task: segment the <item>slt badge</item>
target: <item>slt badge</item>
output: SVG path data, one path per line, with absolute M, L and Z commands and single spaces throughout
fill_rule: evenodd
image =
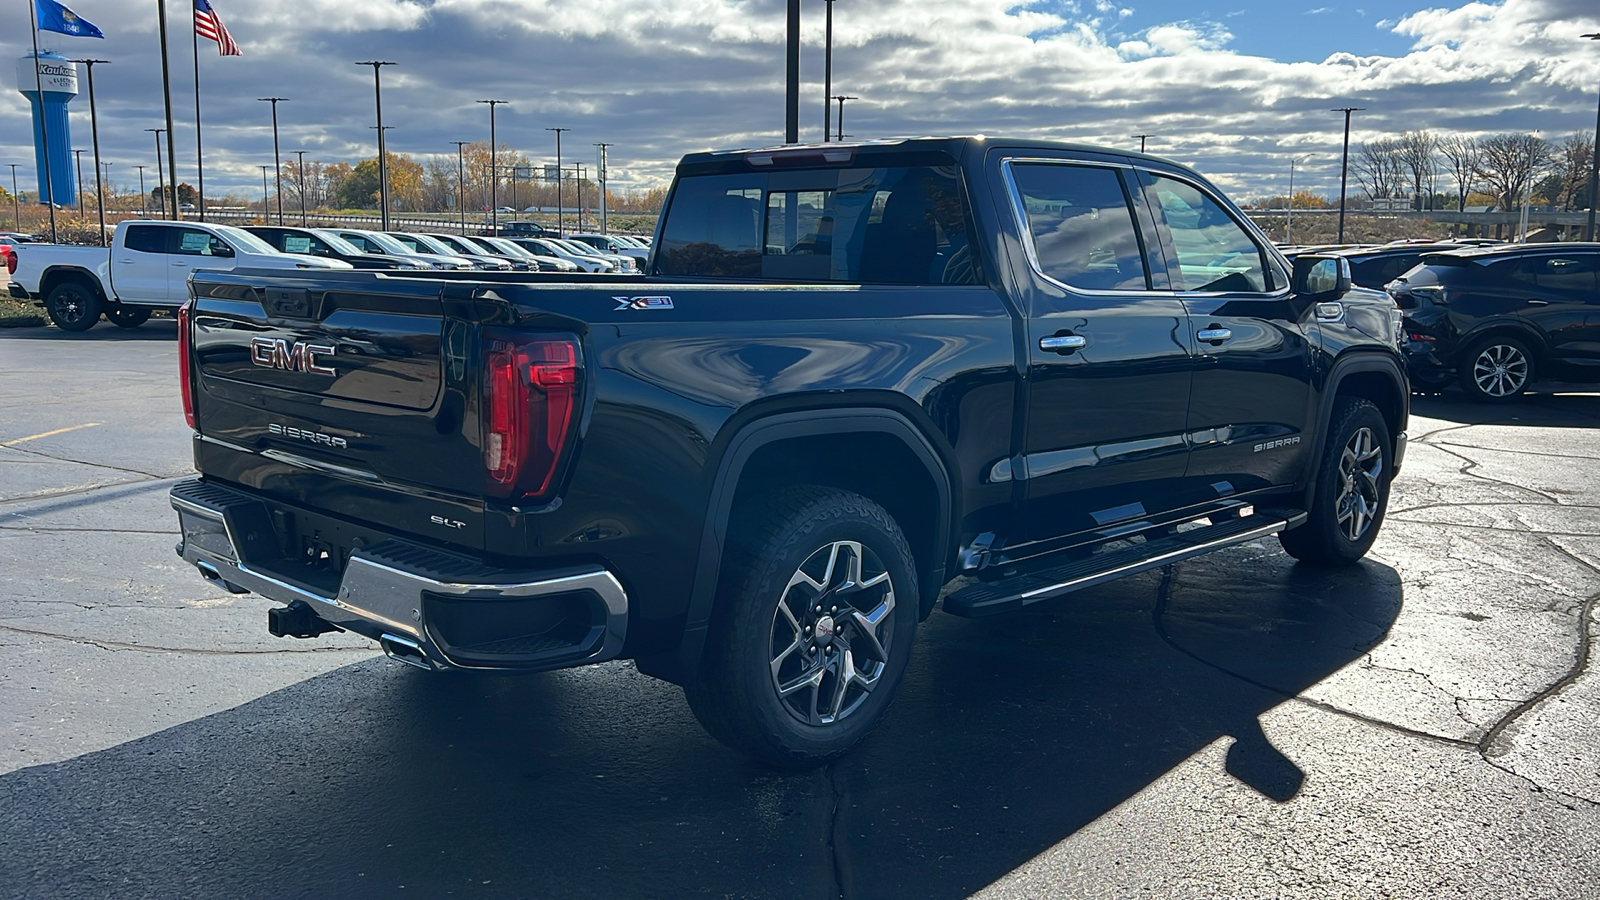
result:
M 618 303 L 614 311 L 629 309 L 636 310 L 647 310 L 674 309 L 673 300 L 668 296 L 641 296 L 635 297 L 615 296 L 611 298 Z

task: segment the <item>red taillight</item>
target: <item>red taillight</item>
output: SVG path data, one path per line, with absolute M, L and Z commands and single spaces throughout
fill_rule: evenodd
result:
M 537 497 L 550 489 L 572 422 L 577 396 L 579 361 L 577 344 L 573 338 L 530 338 L 488 335 L 484 384 L 484 408 L 482 418 L 482 448 L 490 496 L 518 498 Z
M 186 422 L 191 429 L 196 428 L 191 361 L 191 339 L 190 332 L 192 300 L 186 302 L 178 309 L 178 350 L 183 409 Z
M 1409 340 L 1415 342 L 1437 342 L 1437 338 L 1433 336 L 1415 332 L 1413 332 L 1408 335 Z
M 0 252 L 3 252 L 5 259 L 5 263 L 9 274 L 15 274 L 18 262 L 17 254 L 14 248 L 9 245 L 0 245 Z

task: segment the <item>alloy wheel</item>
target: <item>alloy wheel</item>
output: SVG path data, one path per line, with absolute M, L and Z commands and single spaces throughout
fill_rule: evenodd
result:
M 1526 387 L 1529 371 L 1529 362 L 1524 352 L 1518 347 L 1508 344 L 1491 344 L 1480 351 L 1473 364 L 1472 377 L 1479 390 L 1487 396 L 1495 398 L 1509 397 L 1520 393 Z
M 889 650 L 884 641 L 892 632 L 896 598 L 892 578 L 874 551 L 856 541 L 836 541 L 813 552 L 792 575 L 776 605 L 771 623 L 769 667 L 772 685 L 787 712 L 813 727 L 840 721 L 860 708 L 885 671 Z
M 1371 526 L 1381 506 L 1382 484 L 1384 465 L 1383 451 L 1372 429 L 1362 426 L 1351 435 L 1340 457 L 1339 470 L 1341 481 L 1340 493 L 1335 505 L 1336 521 L 1341 532 L 1351 542 L 1358 541 Z

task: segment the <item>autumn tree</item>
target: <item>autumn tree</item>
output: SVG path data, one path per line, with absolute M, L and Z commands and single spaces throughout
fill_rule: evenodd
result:
M 423 196 L 423 166 L 406 154 L 389 153 L 387 169 L 390 209 L 415 210 L 421 207 Z M 335 198 L 339 207 L 369 209 L 380 205 L 380 170 L 378 161 L 376 157 L 360 161 L 339 184 Z
M 1464 211 L 1475 180 L 1481 155 L 1477 141 L 1473 138 L 1459 135 L 1438 138 L 1437 145 L 1438 151 L 1447 163 L 1456 183 L 1459 200 L 1458 209 Z
M 1500 207 L 1507 210 L 1517 207 L 1540 175 L 1549 166 L 1553 153 L 1548 142 L 1538 136 L 1530 134 L 1503 133 L 1482 139 L 1479 143 L 1481 157 L 1476 170 L 1477 175 L 1494 194 Z

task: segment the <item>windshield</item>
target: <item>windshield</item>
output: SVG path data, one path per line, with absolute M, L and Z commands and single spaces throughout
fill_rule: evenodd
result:
M 384 252 L 390 254 L 407 255 L 416 252 L 412 247 L 395 239 L 387 234 L 378 232 L 361 232 L 359 236 L 377 246 Z
M 365 252 L 363 250 L 333 232 L 313 228 L 312 233 L 325 242 L 338 253 L 348 255 L 358 255 Z
M 459 236 L 438 235 L 441 240 L 448 237 L 451 244 L 461 246 L 464 251 L 475 254 L 483 254 L 487 252 L 491 255 L 495 254 L 487 249 L 487 242 L 481 238 L 470 238 Z
M 531 257 L 533 254 L 513 241 L 507 239 L 491 237 L 484 237 L 479 239 L 484 243 L 505 253 L 520 258 Z
M 455 250 L 441 242 L 426 235 L 420 234 L 411 234 L 402 236 L 396 235 L 397 239 L 404 240 L 405 236 L 415 239 L 423 251 L 447 255 L 459 255 L 460 251 Z
M 237 227 L 224 225 L 213 225 L 218 232 L 251 252 L 261 254 L 278 254 L 280 251 L 257 236 Z
M 567 248 L 572 252 L 580 255 L 597 257 L 602 255 L 596 250 L 580 241 L 572 240 L 563 240 L 558 242 L 560 245 Z

